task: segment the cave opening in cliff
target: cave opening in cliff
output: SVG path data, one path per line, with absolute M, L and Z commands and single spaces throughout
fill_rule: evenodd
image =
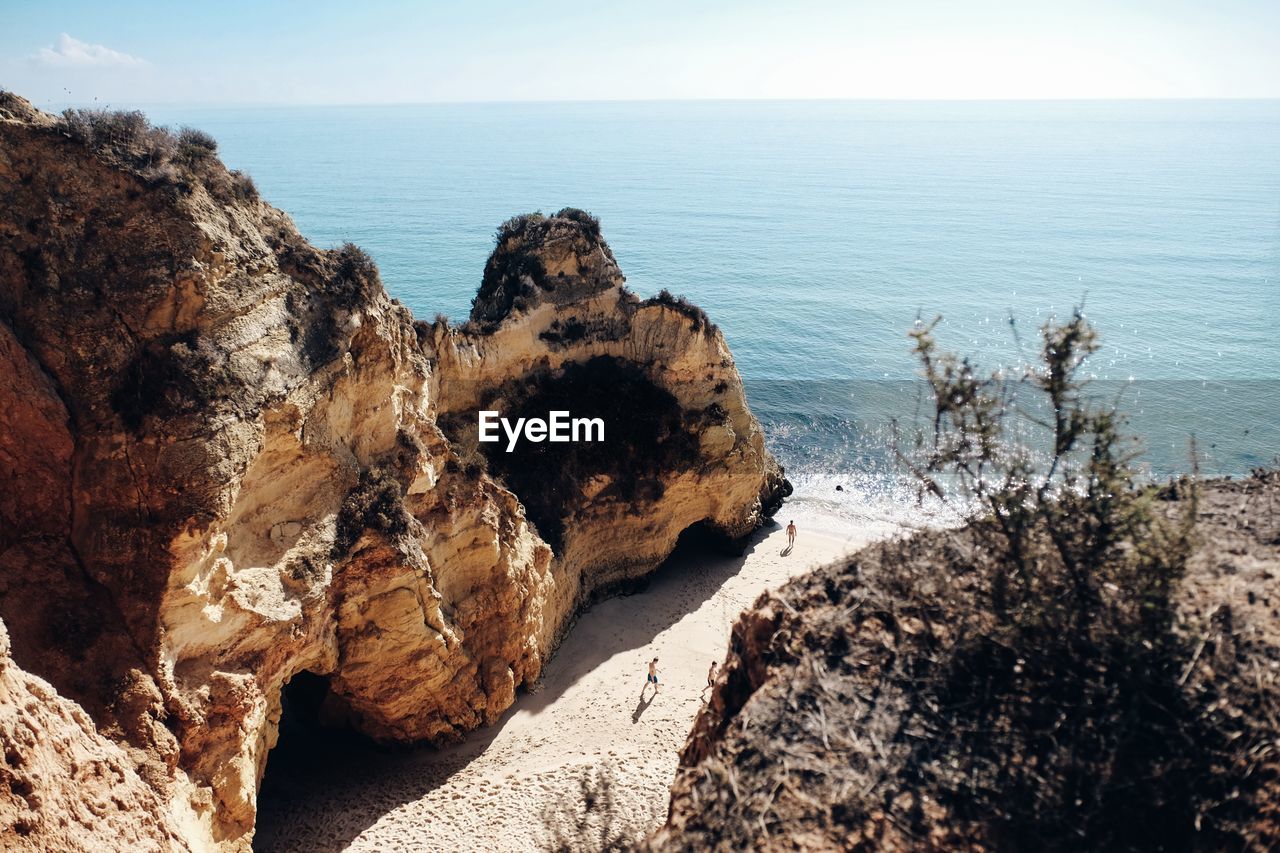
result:
M 616 596 L 626 596 L 645 592 L 668 581 L 669 577 L 686 575 L 692 572 L 702 573 L 714 586 L 720 584 L 741 567 L 741 560 L 727 559 L 743 556 L 746 541 L 730 539 L 703 519 L 690 525 L 680 533 L 674 548 L 663 563 L 649 573 L 597 587 L 590 597 L 588 604 L 595 604 Z
M 508 382 L 491 392 L 490 398 L 504 401 L 500 414 L 513 422 L 520 418 L 546 418 L 551 411 L 566 411 L 576 418 L 601 421 L 605 425 L 601 442 L 520 442 L 509 451 L 505 443 L 469 443 L 486 459 L 486 469 L 517 495 L 539 534 L 557 554 L 563 554 L 565 522 L 584 501 L 584 484 L 604 484 L 592 499 L 620 501 L 646 507 L 662 497 L 670 473 L 689 469 L 699 459 L 699 434 L 706 419 L 715 416 L 710 410 L 686 412 L 670 392 L 658 386 L 641 368 L 614 357 L 597 356 L 583 363 L 570 363 L 558 370 L 532 374 Z M 443 416 L 439 425 L 456 441 L 478 422 L 475 410 Z M 479 408 L 494 408 L 487 402 Z
M 328 733 L 321 724 L 321 709 L 329 692 L 329 678 L 307 671 L 301 671 L 293 676 L 281 689 L 281 714 L 276 746 L 270 752 L 259 792 L 260 803 L 264 800 L 289 797 L 298 781 L 306 778 L 310 763 L 316 760 L 318 754 L 327 750 L 317 749 Z
M 334 766 L 358 764 L 358 755 L 374 749 L 372 743 L 344 723 L 335 721 L 330 694 L 330 677 L 301 670 L 289 679 L 281 690 L 281 715 L 276 746 L 269 753 L 257 800 L 259 816 L 255 844 L 270 843 L 276 818 L 286 812 L 292 804 L 303 801 L 320 779 L 331 778 Z
M 706 519 L 687 526 L 679 535 L 673 555 L 677 553 L 701 552 L 736 556 L 742 554 L 744 546 L 743 542 L 729 538 L 722 532 L 711 526 Z

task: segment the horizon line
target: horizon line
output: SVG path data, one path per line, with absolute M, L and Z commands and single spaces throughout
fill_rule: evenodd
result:
M 605 104 L 723 103 L 924 103 L 951 104 L 978 103 L 1072 103 L 1199 102 L 1280 102 L 1280 95 L 1266 96 L 1223 96 L 1201 97 L 1165 96 L 1112 97 L 980 97 L 969 98 L 923 97 L 748 97 L 586 98 L 354 101 L 176 101 L 132 101 L 127 104 L 133 107 L 238 108 L 393 107 L 400 106 L 479 106 Z M 82 106 L 95 103 L 107 108 L 114 102 L 96 98 L 92 101 L 50 99 L 43 102 L 51 105 Z M 8 91 L 23 97 L 18 93 L 0 86 L 0 91 Z

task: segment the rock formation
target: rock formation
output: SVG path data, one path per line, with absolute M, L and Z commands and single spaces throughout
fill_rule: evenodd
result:
M 8 632 L 0 621 L 0 746 L 4 747 L 0 767 L 0 825 L 5 849 L 13 851 L 88 850 L 106 843 L 140 852 L 188 849 L 158 794 L 140 777 L 123 749 L 99 733 L 93 722 L 79 705 L 58 695 L 49 683 L 22 670 L 11 660 Z
M 953 682 L 939 679 L 979 605 L 971 559 L 983 559 L 970 529 L 937 531 L 872 546 L 844 562 L 821 568 L 761 597 L 737 622 L 720 677 L 683 750 L 666 825 L 646 845 L 651 850 L 762 849 L 1261 849 L 1280 833 L 1280 754 L 1276 750 L 1280 688 L 1280 473 L 1270 471 L 1241 481 L 1210 481 L 1200 496 L 1193 554 L 1176 595 L 1177 666 L 1153 674 L 1166 693 L 1151 707 L 1129 700 L 1122 691 L 1109 709 L 1023 689 L 1007 703 L 969 712 L 948 703 L 1032 681 L 1024 650 L 1008 650 L 1004 674 L 967 665 Z M 1137 661 L 1118 659 L 1107 665 L 1134 670 L 1104 676 L 1119 685 L 1139 674 Z
M 787 485 L 764 446 L 724 339 L 696 308 L 667 297 L 644 302 L 631 295 L 595 220 L 578 211 L 514 220 L 502 228 L 468 324 L 420 323 L 384 292 L 372 261 L 354 246 L 324 252 L 303 241 L 286 215 L 263 203 L 247 178 L 225 170 L 204 134 L 161 132 L 132 114 L 44 115 L 14 95 L 0 94 L 0 615 L 9 625 L 15 662 L 46 679 L 65 699 L 6 668 L 45 704 L 50 726 L 76 726 L 85 745 L 62 748 L 57 761 L 89 749 L 123 781 L 118 807 L 147 817 L 98 824 L 99 845 L 245 849 L 253 836 L 256 790 L 278 731 L 284 685 L 303 671 L 328 680 L 322 715 L 386 741 L 443 741 L 495 720 L 538 673 L 579 607 L 602 589 L 656 568 L 685 529 L 697 524 L 731 542 L 752 530 L 776 507 Z M 569 401 L 572 413 L 609 418 L 604 446 L 542 444 L 514 453 L 475 441 L 477 407 L 531 411 Z M 31 808 L 79 815 L 60 787 Z M 33 819 L 13 811 L 0 840 L 16 844 Z M 24 767 L 37 757 L 27 741 L 5 731 Z

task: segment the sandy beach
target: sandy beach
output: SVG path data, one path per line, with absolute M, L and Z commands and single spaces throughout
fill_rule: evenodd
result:
M 664 819 L 678 754 L 699 708 L 709 662 L 723 659 L 731 623 L 759 594 L 812 567 L 834 559 L 894 530 L 886 523 L 856 522 L 795 512 L 757 533 L 742 557 L 725 557 L 700 549 L 679 550 L 642 592 L 601 602 L 582 615 L 546 669 L 542 681 L 493 726 L 448 749 L 381 750 L 359 743 L 328 738 L 298 747 L 285 759 L 292 764 L 291 778 L 264 791 L 255 848 L 265 850 L 528 850 L 549 844 L 548 823 L 571 821 L 582 778 L 607 773 L 618 819 L 632 832 L 646 832 Z M 647 660 L 658 656 L 663 690 L 642 692 Z M 794 517 L 800 532 L 793 550 L 786 547 L 785 522 Z

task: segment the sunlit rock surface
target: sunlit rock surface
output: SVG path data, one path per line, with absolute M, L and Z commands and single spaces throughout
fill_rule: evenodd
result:
M 724 339 L 698 309 L 671 298 L 642 302 L 630 293 L 596 222 L 581 212 L 515 220 L 503 228 L 469 323 L 459 328 L 418 322 L 384 292 L 373 262 L 353 246 L 325 252 L 306 243 L 288 218 L 196 144 L 123 128 L 96 138 L 0 93 L 0 595 L 17 665 L 53 683 L 59 726 L 69 719 L 144 786 L 119 808 L 140 814 L 107 830 L 100 847 L 247 847 L 253 834 L 256 790 L 279 727 L 282 686 L 301 671 L 329 680 L 322 716 L 387 741 L 443 741 L 495 720 L 538 675 L 576 610 L 595 593 L 656 568 L 684 529 L 699 523 L 730 544 L 762 523 L 789 487 L 766 450 Z M 607 417 L 604 445 L 523 445 L 517 453 L 476 442 L 476 409 L 529 410 L 564 403 L 575 414 Z M 46 821 L 75 806 L 60 797 L 40 800 Z M 24 825 L 14 817 L 0 832 L 7 844 Z

